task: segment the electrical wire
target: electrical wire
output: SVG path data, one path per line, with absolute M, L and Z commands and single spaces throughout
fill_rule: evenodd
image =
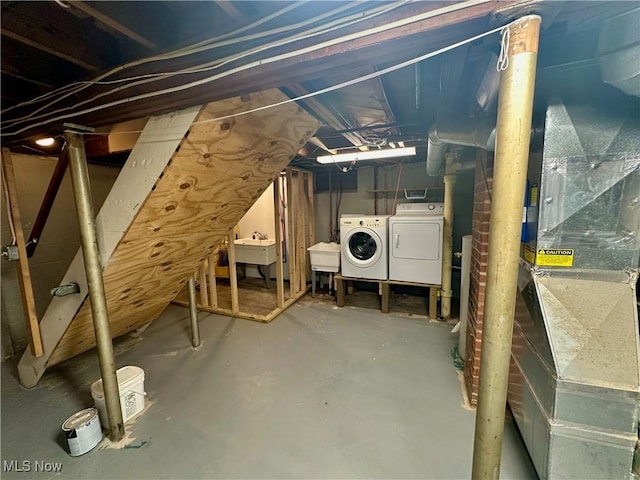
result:
M 234 68 L 220 74 L 211 76 L 189 83 L 154 92 L 150 92 L 136 96 L 127 98 L 64 115 L 33 124 L 11 133 L 3 133 L 2 136 L 15 135 L 32 128 L 68 118 L 108 108 L 126 103 L 176 92 L 199 86 L 242 71 L 259 66 L 304 54 L 339 43 L 356 39 L 360 37 L 406 24 L 422 18 L 427 18 L 442 14 L 455 9 L 465 8 L 472 4 L 482 3 L 487 0 L 470 0 L 462 4 L 457 4 L 430 11 L 417 16 L 403 19 L 380 26 L 369 30 L 358 32 L 303 48 L 295 51 L 252 62 L 242 66 Z M 371 75 L 366 79 L 375 77 L 392 70 L 386 69 Z M 414 61 L 419 61 L 430 56 L 424 56 Z M 412 64 L 410 62 L 404 62 L 403 66 Z M 486 33 L 476 38 L 482 38 Z
M 2 110 L 1 113 L 5 113 L 16 108 L 29 105 L 37 102 L 51 95 L 56 94 L 75 86 L 83 86 L 85 88 L 94 84 L 99 84 L 100 79 L 107 78 L 114 74 L 133 67 L 149 63 L 177 58 L 206 50 L 207 49 L 197 50 L 199 48 L 209 44 L 209 48 L 216 48 L 243 41 L 252 40 L 251 36 L 241 37 L 230 40 L 225 43 L 216 43 L 230 36 L 238 34 L 261 25 L 278 17 L 304 4 L 304 1 L 297 1 L 257 21 L 233 31 L 171 52 L 160 54 L 126 63 L 126 64 L 115 67 L 100 75 L 91 81 L 85 82 L 76 82 L 70 85 L 65 86 L 33 99 Z M 80 88 L 72 93 L 77 93 L 84 88 Z M 59 101 L 66 97 L 66 96 L 56 100 Z M 271 34 L 268 31 L 263 34 Z M 49 105 L 43 108 L 48 108 Z
M 93 85 L 105 85 L 128 82 L 134 80 L 145 80 L 106 93 L 82 103 L 85 104 L 95 100 L 100 97 L 145 83 L 177 75 L 199 73 L 220 67 L 226 64 L 257 52 L 287 44 L 308 37 L 302 36 L 292 36 L 284 40 L 280 40 L 237 54 L 203 64 L 172 72 L 164 72 L 142 75 L 109 81 L 101 80 L 129 68 L 154 61 L 162 61 L 199 53 L 207 50 L 263 38 L 301 28 L 330 16 L 333 16 L 353 7 L 359 2 L 347 4 L 307 20 L 246 36 L 220 41 L 231 34 L 235 34 L 249 27 L 253 28 L 264 23 L 266 19 L 274 19 L 305 2 L 298 2 L 284 8 L 273 14 L 242 29 L 171 52 L 128 63 L 110 70 L 90 81 L 84 82 L 76 82 L 77 88 L 52 102 L 39 108 L 30 114 L 11 121 L 10 126 L 28 119 L 32 119 L 38 113 L 50 107 L 56 103 Z M 351 16 L 335 20 L 333 24 L 350 20 L 363 21 L 370 17 Z M 378 13 L 382 9 L 372 10 L 376 16 L 392 9 L 387 7 Z M 44 116 L 74 108 L 76 105 L 45 114 Z M 327 32 L 319 31 L 316 35 Z
M 417 57 L 366 75 L 289 99 L 243 111 L 210 119 L 194 122 L 194 125 L 216 122 L 249 114 L 295 102 L 327 93 L 371 79 L 386 74 L 446 52 L 465 44 L 470 43 L 499 31 L 504 27 L 499 27 Z M 16 135 L 33 128 L 69 118 L 77 115 L 81 115 L 126 103 L 165 94 L 172 93 L 208 83 L 219 78 L 233 74 L 241 70 L 237 68 L 221 74 L 196 81 L 189 84 L 177 86 L 157 92 L 152 92 L 94 107 L 70 114 L 61 115 L 53 119 L 29 125 L 13 132 L 1 133 L 0 136 L 7 136 Z M 130 133 L 141 133 L 137 131 L 117 132 L 121 134 Z M 95 134 L 108 135 L 108 133 L 91 133 Z
M 394 200 L 392 207 L 392 211 L 395 215 L 396 210 L 398 193 L 403 171 L 403 163 L 402 160 L 399 164 L 399 169 L 397 183 L 395 191 Z

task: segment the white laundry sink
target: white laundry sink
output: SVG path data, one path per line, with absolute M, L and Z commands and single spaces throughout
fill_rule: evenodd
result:
M 235 239 L 234 241 L 236 262 L 261 265 L 269 265 L 276 262 L 275 239 L 266 239 L 262 240 L 250 238 Z

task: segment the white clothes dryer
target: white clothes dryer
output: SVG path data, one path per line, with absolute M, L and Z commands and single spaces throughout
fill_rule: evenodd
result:
M 389 259 L 389 279 L 393 280 L 440 285 L 442 276 L 443 209 L 443 203 L 409 203 L 397 205 L 396 215 L 389 218 L 389 240 L 390 244 Z
M 341 258 L 342 276 L 385 281 L 388 277 L 388 216 L 356 215 L 343 215 L 340 220 Z

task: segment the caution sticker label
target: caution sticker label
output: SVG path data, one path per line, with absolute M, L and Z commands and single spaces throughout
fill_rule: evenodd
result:
M 570 267 L 573 265 L 574 251 L 573 249 L 538 249 L 536 255 L 537 265 L 542 266 L 565 267 Z
M 525 245 L 524 248 L 524 258 L 528 263 L 533 264 L 535 263 L 536 253 L 534 248 L 529 245 Z

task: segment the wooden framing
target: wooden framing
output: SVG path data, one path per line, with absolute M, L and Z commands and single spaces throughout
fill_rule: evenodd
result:
M 6 182 L 6 189 L 11 215 L 9 219 L 13 226 L 19 258 L 17 264 L 18 275 L 27 329 L 29 333 L 31 353 L 36 358 L 41 357 L 44 353 L 39 323 L 37 315 L 30 270 L 19 205 L 11 152 L 7 148 L 2 148 L 2 174 Z
M 306 271 L 310 269 L 310 265 L 307 247 L 313 243 L 315 235 L 312 224 L 315 217 L 313 197 L 313 172 L 295 168 L 286 168 L 284 180 L 276 179 L 273 184 L 276 251 L 276 307 L 266 315 L 242 310 L 240 305 L 237 279 L 233 229 L 227 236 L 230 275 L 231 309 L 219 307 L 217 294 L 210 293 L 217 290 L 215 272 L 211 264 L 214 260 L 213 255 L 199 265 L 200 300 L 198 306 L 199 310 L 261 322 L 270 322 L 308 292 Z M 281 232 L 282 224 L 280 189 L 280 181 L 284 182 L 287 188 L 287 223 L 289 255 L 288 259 L 290 283 L 289 296 L 285 300 L 284 274 L 282 238 Z M 188 306 L 186 299 L 178 298 L 172 302 L 182 306 Z M 208 280 L 205 275 L 208 270 Z
M 384 313 L 389 313 L 390 297 L 390 285 L 402 285 L 422 287 L 429 289 L 429 310 L 428 315 L 430 319 L 437 319 L 437 302 L 440 289 L 440 285 L 425 284 L 421 283 L 387 280 L 374 280 L 357 278 L 345 277 L 340 274 L 336 274 L 334 278 L 336 282 L 336 298 L 338 307 L 345 307 L 345 286 L 349 287 L 349 294 L 353 293 L 352 281 L 359 281 L 378 284 L 381 297 L 381 311 Z
M 144 130 L 153 138 L 145 142 L 142 135 L 97 218 L 98 235 L 112 336 L 117 337 L 155 319 L 177 295 L 200 264 L 210 256 L 216 246 L 290 161 L 298 150 L 317 129 L 320 123 L 295 104 L 288 104 L 233 118 L 226 118 L 235 113 L 282 102 L 286 97 L 277 89 L 216 102 L 187 112 L 190 119 L 183 130 L 167 129 L 169 136 L 166 141 L 150 128 L 155 122 L 151 119 Z M 93 348 L 95 343 L 90 306 L 86 299 L 86 280 L 82 274 L 81 262 L 73 261 L 74 277 L 81 287 L 81 294 L 61 298 L 46 312 L 48 335 L 43 331 L 46 358 L 39 363 L 23 356 L 18 367 L 21 380 L 25 386 L 34 386 L 46 368 Z M 147 172 L 150 163 L 156 161 L 163 165 L 154 175 L 145 172 L 143 178 L 125 176 L 127 168 L 138 168 Z M 161 117 L 170 124 L 185 117 L 181 111 Z M 127 185 L 131 188 L 113 199 L 114 191 Z M 148 148 L 155 151 L 140 159 L 136 153 Z M 137 191 L 141 197 L 132 198 Z

